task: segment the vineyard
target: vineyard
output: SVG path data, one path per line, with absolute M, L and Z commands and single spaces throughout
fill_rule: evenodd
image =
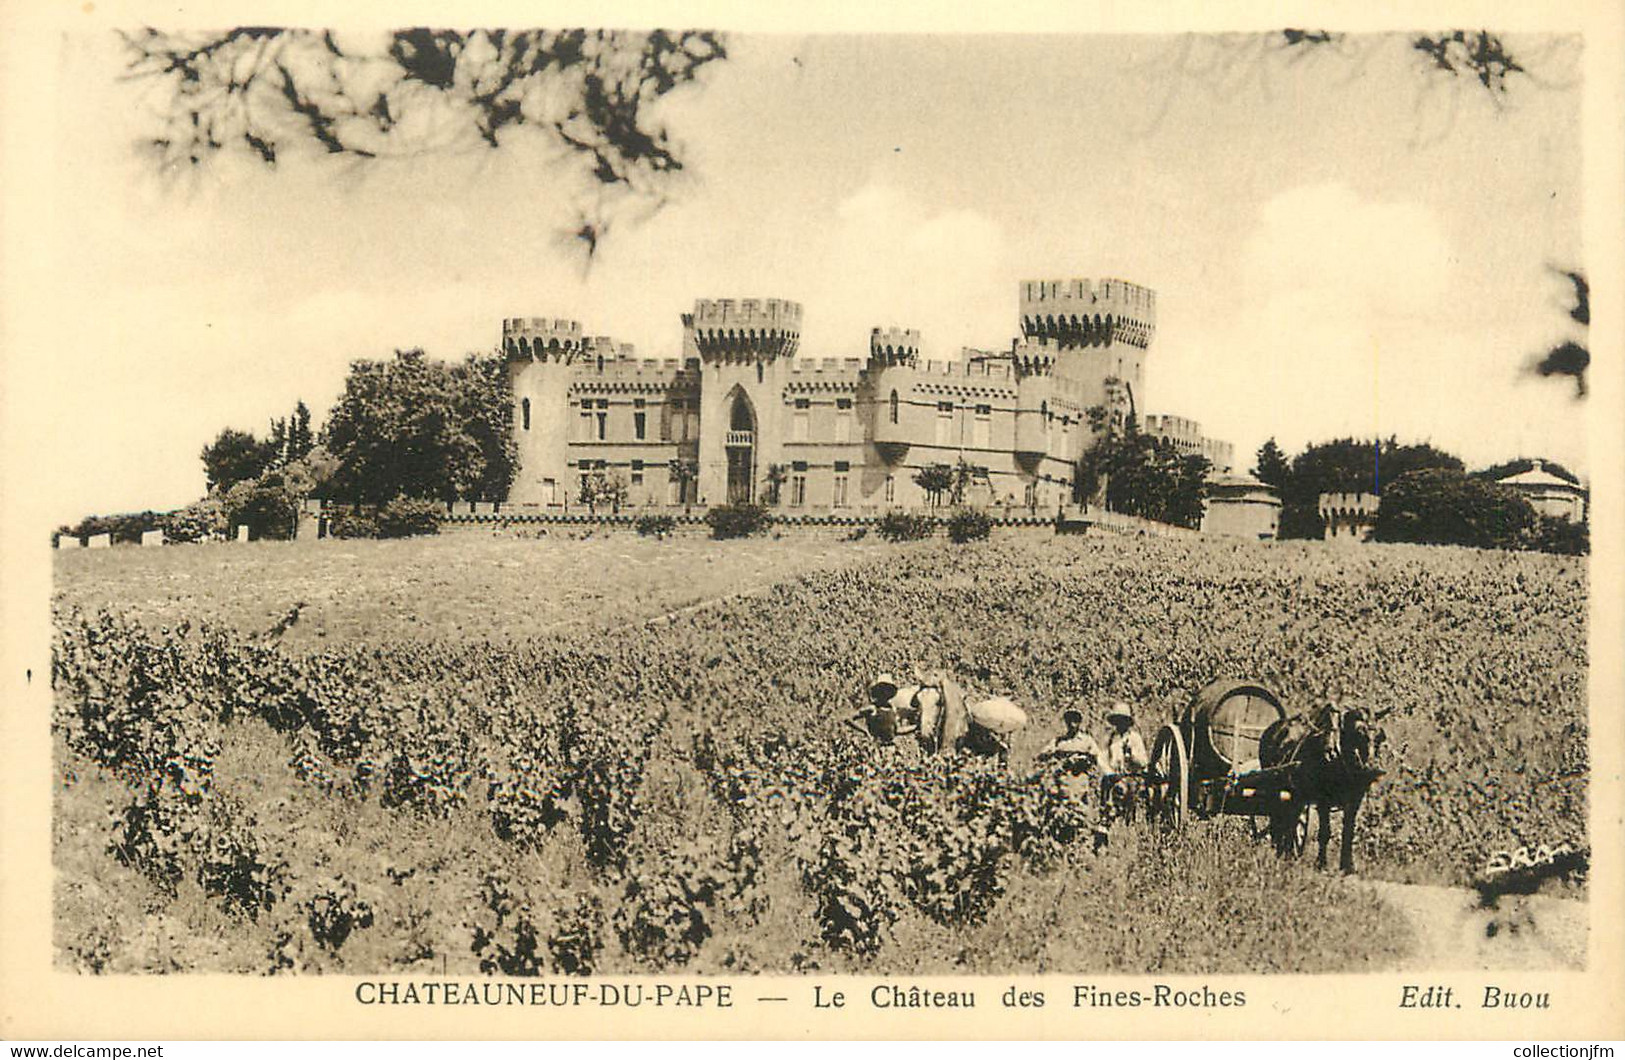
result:
M 56 932 L 60 963 L 86 971 L 570 973 L 1330 971 L 1392 967 L 1409 945 L 1399 921 L 1376 895 L 1270 854 L 1240 820 L 1194 825 L 1180 835 L 1115 824 L 1105 850 L 1092 850 L 1093 806 L 1036 759 L 1068 704 L 1131 700 L 1150 730 L 1216 673 L 1256 674 L 1298 709 L 1326 696 L 1388 708 L 1388 774 L 1368 799 L 1357 856 L 1364 873 L 1397 881 L 1466 884 L 1491 850 L 1586 836 L 1586 566 L 1557 556 L 1391 546 L 1356 549 L 1137 539 L 1012 537 L 968 545 L 822 543 L 798 560 L 767 559 L 772 542 L 466 542 L 488 563 L 459 559 L 458 541 L 344 544 L 349 564 L 326 558 L 327 597 L 298 545 L 260 550 L 248 575 L 218 548 L 59 557 L 54 671 Z M 947 669 L 977 691 L 1012 695 L 1032 716 L 1005 770 L 983 763 L 921 759 L 913 747 L 877 748 L 844 724 L 871 674 L 918 664 Z M 590 589 L 615 602 L 571 621 L 536 622 L 529 602 Z M 728 598 L 657 623 L 637 620 L 719 596 Z M 438 597 L 450 569 L 464 581 L 454 607 Z

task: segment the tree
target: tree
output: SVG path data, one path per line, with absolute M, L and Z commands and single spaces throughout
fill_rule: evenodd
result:
M 206 444 L 200 455 L 204 466 L 208 491 L 215 493 L 225 493 L 238 483 L 256 478 L 269 465 L 268 452 L 265 445 L 248 432 L 225 428 L 211 444 Z
M 963 504 L 967 491 L 975 476 L 974 468 L 966 462 L 964 458 L 960 457 L 953 469 L 950 497 L 951 503 L 956 506 Z
M 944 494 L 953 488 L 955 478 L 953 469 L 944 464 L 933 464 L 920 469 L 913 478 L 914 482 L 925 492 L 932 507 L 938 506 Z
M 1285 454 L 1272 436 L 1257 450 L 1255 466 L 1252 473 L 1256 479 L 1279 490 L 1283 489 L 1291 473 L 1291 466 Z
M 1163 522 L 1198 530 L 1205 514 L 1206 502 L 1209 492 L 1209 473 L 1212 467 L 1211 461 L 1199 454 L 1174 455 L 1177 464 L 1172 468 L 1163 511 Z
M 703 67 L 727 58 L 723 37 L 712 31 L 527 30 L 406 28 L 373 37 L 285 27 L 240 27 L 216 32 L 165 32 L 150 28 L 124 34 L 129 77 L 155 86 L 157 125 L 147 140 L 165 171 L 195 170 L 221 152 L 240 152 L 272 169 L 300 150 L 357 161 L 501 146 L 526 131 L 559 147 L 562 167 L 600 193 L 583 195 L 578 227 L 569 237 L 591 260 L 617 202 L 661 203 L 683 162 L 670 139 L 658 105 L 664 96 L 695 81 Z
M 1208 493 L 1207 477 L 1212 465 L 1204 456 L 1181 454 L 1172 441 L 1141 433 L 1136 416 L 1131 413 L 1123 421 L 1122 430 L 1110 429 L 1096 439 L 1084 455 L 1078 467 L 1078 494 L 1087 498 L 1103 493 L 1108 510 L 1193 528 L 1200 526 Z
M 302 497 L 298 483 L 288 480 L 280 470 L 273 469 L 254 479 L 237 483 L 226 492 L 223 499 L 229 523 L 233 526 L 244 525 L 249 527 L 250 536 L 256 539 L 283 540 L 291 539 L 296 534 L 299 503 Z
M 1290 473 L 1280 487 L 1282 504 L 1278 535 L 1282 538 L 1319 539 L 1325 531 L 1317 508 L 1322 493 L 1353 493 L 1382 494 L 1385 485 L 1413 471 L 1428 468 L 1464 469 L 1461 459 L 1424 443 L 1402 445 L 1392 436 L 1385 440 L 1345 438 L 1310 445 L 1292 460 Z
M 1481 548 L 1520 548 L 1533 543 L 1539 521 L 1530 503 L 1514 490 L 1452 468 L 1429 468 L 1408 473 L 1392 481 L 1382 495 L 1373 538 L 1378 541 L 1462 545 Z
M 680 502 L 685 505 L 685 511 L 692 498 L 691 486 L 698 480 L 699 470 L 696 460 L 682 458 L 674 458 L 668 462 L 668 478 L 677 484 Z
M 779 504 L 783 485 L 787 480 L 787 473 L 785 467 L 781 464 L 774 463 L 768 466 L 765 473 L 765 498 L 768 504 L 775 506 Z
M 604 472 L 594 472 L 582 477 L 578 493 L 578 501 L 587 505 L 591 513 L 595 514 L 599 506 L 607 506 L 617 515 L 628 495 L 628 485 L 618 474 L 608 474 Z
M 299 400 L 289 422 L 286 454 L 286 459 L 291 462 L 301 460 L 310 453 L 315 443 L 315 439 L 311 427 L 311 412 L 303 401 Z
M 229 531 L 229 518 L 224 502 L 216 495 L 210 495 L 183 508 L 170 513 L 165 517 L 163 527 L 166 541 L 188 543 L 224 539 Z
M 458 365 L 428 359 L 420 349 L 398 351 L 393 361 L 359 361 L 352 363 L 343 396 L 330 414 L 321 435 L 322 445 L 339 462 L 330 487 L 335 495 L 359 503 L 381 504 L 401 495 L 450 501 L 462 499 L 502 500 L 511 484 L 517 455 L 511 433 L 511 397 L 501 357 L 472 355 Z

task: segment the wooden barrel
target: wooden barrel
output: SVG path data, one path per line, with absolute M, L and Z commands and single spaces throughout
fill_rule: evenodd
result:
M 1264 730 L 1287 714 L 1279 698 L 1272 690 L 1254 680 L 1226 678 L 1214 681 L 1196 693 L 1185 718 L 1193 737 L 1193 772 L 1200 776 L 1221 774 L 1258 768 L 1259 742 Z

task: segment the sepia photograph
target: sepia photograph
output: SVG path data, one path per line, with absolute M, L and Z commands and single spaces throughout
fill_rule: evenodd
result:
M 595 1035 L 662 1035 L 655 1013 L 682 1007 L 766 1036 L 852 1037 L 836 1009 L 899 1035 L 1002 1033 L 1014 1037 L 1153 1035 L 1151 1018 L 1272 1020 L 1259 1035 L 1522 1037 L 1526 1025 L 1621 1029 L 1591 991 L 1619 968 L 1618 924 L 1592 916 L 1618 896 L 1619 764 L 1617 697 L 1599 703 L 1593 664 L 1618 667 L 1616 574 L 1592 561 L 1593 500 L 1617 549 L 1618 421 L 1618 319 L 1590 347 L 1599 236 L 1586 133 L 1596 55 L 1582 19 L 1420 21 L 1387 29 L 1276 25 L 733 28 L 731 19 L 560 23 L 546 9 L 451 29 L 414 18 L 255 24 L 89 4 L 35 37 L 49 150 L 22 163 L 48 195 L 9 245 L 4 400 L 7 501 L 26 491 L 7 551 L 9 711 L 7 815 L 38 821 L 7 858 L 6 919 L 38 934 L 33 991 L 317 998 L 333 1021 L 421 1017 L 425 1008 L 591 1010 Z M 1286 1012 L 1286 998 L 1335 1009 L 1334 982 L 1381 1003 L 1319 1029 Z M 75 1032 L 6 1004 L 5 1037 Z

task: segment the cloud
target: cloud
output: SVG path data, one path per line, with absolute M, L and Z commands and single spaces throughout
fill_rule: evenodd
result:
M 1228 313 L 1216 320 L 1183 320 L 1177 306 L 1171 306 L 1156 363 L 1156 410 L 1195 413 L 1214 434 L 1238 442 L 1238 458 L 1271 433 L 1290 448 L 1340 435 L 1400 434 L 1405 440 L 1431 439 L 1464 448 L 1481 448 L 1488 410 L 1503 405 L 1511 371 L 1494 373 L 1503 337 L 1468 311 L 1471 299 L 1461 298 L 1449 239 L 1435 214 L 1415 202 L 1367 200 L 1341 182 L 1292 188 L 1268 201 L 1259 211 L 1255 228 L 1238 249 L 1235 272 L 1226 279 L 1235 295 Z
M 828 323 L 819 334 L 844 348 L 875 324 L 921 328 L 927 355 L 941 359 L 957 356 L 960 346 L 1003 343 L 1009 335 L 987 335 L 985 320 L 1004 316 L 1014 328 L 1013 292 L 1004 280 L 1006 238 L 1001 226 L 985 215 L 969 209 L 935 209 L 896 185 L 877 178 L 835 205 L 829 253 L 819 257 L 826 264 L 816 282 L 819 319 Z
M 1450 247 L 1436 216 L 1417 203 L 1367 201 L 1341 182 L 1294 188 L 1273 198 L 1261 209 L 1259 226 L 1244 248 L 1241 267 L 1244 292 L 1250 301 L 1268 306 L 1289 306 L 1342 322 L 1373 315 L 1386 319 L 1407 316 L 1432 317 L 1441 306 L 1451 275 Z

